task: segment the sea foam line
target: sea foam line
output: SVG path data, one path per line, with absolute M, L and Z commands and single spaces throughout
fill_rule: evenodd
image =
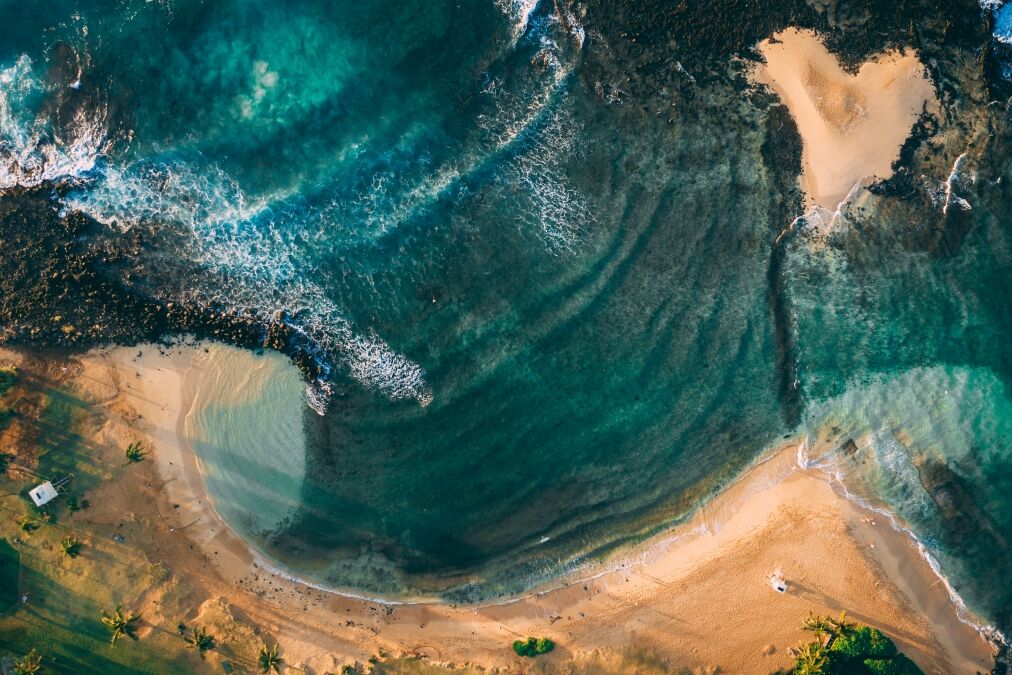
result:
M 836 462 L 831 460 L 819 462 L 808 457 L 809 437 L 807 433 L 798 447 L 797 462 L 800 469 L 814 469 L 820 471 L 828 477 L 832 485 L 838 488 L 839 494 L 859 507 L 885 517 L 894 530 L 908 537 L 915 545 L 919 553 L 945 588 L 951 601 L 956 608 L 957 618 L 963 623 L 973 628 L 991 644 L 997 643 L 1006 647 L 1012 645 L 1004 634 L 995 626 L 985 622 L 973 613 L 942 571 L 941 565 L 915 532 L 901 523 L 897 515 L 887 508 L 875 506 L 849 489 L 844 479 L 842 470 Z

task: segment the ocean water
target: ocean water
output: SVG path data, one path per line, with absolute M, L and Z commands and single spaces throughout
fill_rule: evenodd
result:
M 318 583 L 368 594 L 475 601 L 519 592 L 670 526 L 783 437 L 808 437 L 917 533 L 975 612 L 1008 627 L 1011 547 L 1009 349 L 1012 266 L 1008 99 L 1001 50 L 1007 14 L 1001 3 L 735 2 L 698 3 L 518 0 L 318 2 L 58 1 L 46 4 L 0 2 L 7 29 L 0 41 L 0 221 L 8 234 L 29 205 L 52 238 L 76 222 L 71 250 L 116 252 L 87 262 L 104 289 L 163 306 L 205 308 L 246 317 L 267 337 L 278 322 L 301 336 L 300 356 L 314 361 L 308 383 L 274 358 L 244 379 L 226 358 L 207 361 L 209 383 L 190 423 L 218 510 L 273 560 Z M 814 28 L 850 64 L 890 45 L 918 48 L 940 93 L 942 112 L 920 123 L 895 179 L 867 191 L 828 223 L 805 216 L 797 186 L 801 141 L 773 94 L 749 86 L 744 75 L 757 41 L 788 25 Z M 53 319 L 23 308 L 10 293 L 5 334 L 26 342 Z

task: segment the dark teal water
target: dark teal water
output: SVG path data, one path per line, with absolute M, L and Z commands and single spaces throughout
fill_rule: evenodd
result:
M 124 2 L 1 3 L 6 29 L 0 43 L 0 191 L 48 191 L 60 217 L 78 210 L 102 224 L 107 237 L 140 237 L 142 272 L 117 278 L 138 293 L 173 303 L 234 308 L 266 322 L 282 311 L 314 347 L 324 374 L 310 386 L 304 478 L 281 474 L 268 446 L 251 453 L 242 480 L 258 480 L 290 509 L 284 521 L 246 532 L 273 558 L 324 583 L 371 593 L 427 593 L 462 601 L 514 593 L 670 524 L 786 435 L 854 437 L 877 469 L 862 478 L 916 530 L 975 610 L 1006 622 L 1012 598 L 994 584 L 1009 574 L 1010 354 L 1009 112 L 996 100 L 1002 84 L 981 80 L 972 47 L 987 43 L 987 13 L 973 3 L 881 10 L 872 3 L 776 3 L 747 9 L 726 1 L 707 12 L 658 4 L 535 2 Z M 831 45 L 851 59 L 908 39 L 913 20 L 942 92 L 943 112 L 905 152 L 902 175 L 821 234 L 805 219 L 795 187 L 800 142 L 772 95 L 747 87 L 741 67 L 749 45 L 791 22 L 832 32 Z M 302 481 L 300 499 L 290 500 L 292 481 Z

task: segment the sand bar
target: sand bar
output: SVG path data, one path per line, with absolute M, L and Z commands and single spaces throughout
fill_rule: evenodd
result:
M 835 210 L 858 183 L 869 178 L 889 178 L 900 148 L 923 110 L 937 107 L 935 91 L 917 54 L 911 50 L 881 54 L 864 63 L 856 74 L 847 74 L 813 31 L 790 28 L 762 42 L 757 46 L 767 62 L 756 67 L 752 73 L 754 81 L 771 86 L 788 107 L 796 123 L 803 142 L 803 162 L 802 187 L 812 206 Z
M 180 347 L 163 356 L 153 347 L 97 351 L 84 356 L 79 384 L 109 417 L 103 433 L 144 433 L 153 445 L 161 483 L 153 492 L 128 495 L 137 509 L 148 512 L 160 546 L 153 553 L 187 584 L 193 598 L 225 607 L 282 646 L 288 664 L 322 672 L 375 655 L 378 651 L 421 654 L 435 661 L 501 667 L 521 664 L 508 648 L 512 639 L 529 635 L 550 635 L 560 646 L 548 659 L 559 660 L 644 651 L 699 672 L 771 672 L 791 663 L 787 649 L 807 638 L 798 625 L 809 612 L 837 613 L 845 608 L 853 619 L 881 628 L 928 673 L 987 671 L 992 665 L 992 650 L 975 629 L 961 621 L 946 590 L 909 537 L 893 529 L 885 520 L 840 496 L 826 473 L 797 467 L 796 448 L 788 445 L 745 475 L 686 524 L 612 560 L 588 578 L 568 580 L 507 603 L 460 607 L 429 603 L 390 606 L 320 591 L 272 574 L 218 516 L 207 497 L 185 426 L 201 373 L 191 365 L 199 347 Z M 768 573 L 782 567 L 790 589 L 780 596 L 767 583 Z M 132 490 L 131 485 L 107 485 L 109 490 Z

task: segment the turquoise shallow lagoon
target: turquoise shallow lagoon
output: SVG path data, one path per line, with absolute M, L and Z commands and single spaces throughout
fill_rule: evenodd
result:
M 436 2 L 58 1 L 45 6 L 0 1 L 8 28 L 0 40 L 0 200 L 6 209 L 29 200 L 52 223 L 85 217 L 95 228 L 71 242 L 77 247 L 129 245 L 129 252 L 102 261 L 99 277 L 149 301 L 240 315 L 265 328 L 282 323 L 301 337 L 310 382 L 274 353 L 251 375 L 208 357 L 206 382 L 189 423 L 216 507 L 234 528 L 298 575 L 355 592 L 475 601 L 517 593 L 669 526 L 786 436 L 816 439 L 865 494 L 889 504 L 922 539 L 962 596 L 982 615 L 1007 627 L 1012 610 L 1012 544 L 1011 360 L 1012 232 L 1007 84 L 995 78 L 990 9 L 973 2 L 830 2 L 690 3 L 504 0 Z M 814 28 L 851 66 L 890 45 L 918 48 L 940 93 L 941 110 L 919 121 L 891 179 L 868 190 L 827 229 L 806 218 L 797 183 L 801 140 L 776 96 L 747 84 L 752 45 L 787 24 Z

